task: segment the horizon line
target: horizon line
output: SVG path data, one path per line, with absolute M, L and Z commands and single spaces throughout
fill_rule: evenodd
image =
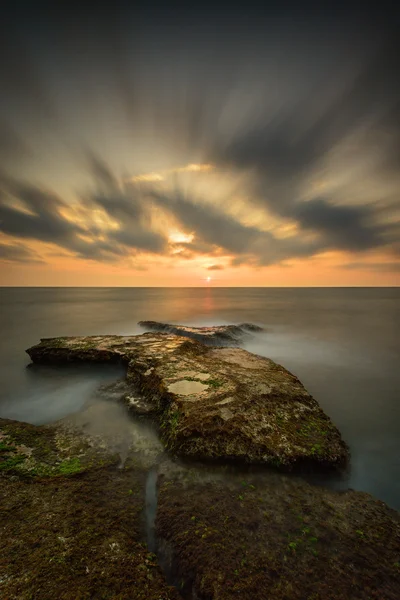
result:
M 134 286 L 104 285 L 100 286 L 92 285 L 77 285 L 73 286 L 55 285 L 40 285 L 36 286 L 26 285 L 0 285 L 0 289 L 193 289 L 197 289 L 201 288 L 208 289 L 212 288 L 215 289 L 395 289 L 400 288 L 400 285 L 338 285 L 292 286 L 284 285 L 280 286 L 274 285 L 252 286 L 232 286 L 195 285 L 187 286 L 155 286 L 150 285 L 146 286 Z

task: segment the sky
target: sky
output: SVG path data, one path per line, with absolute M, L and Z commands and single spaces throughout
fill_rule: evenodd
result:
M 218 9 L 218 3 L 115 2 L 74 8 L 73 3 L 3 1 L 0 25 L 0 286 L 391 286 L 400 284 L 400 29 L 399 11 L 378 2 L 374 5 L 296 2 L 232 3 Z

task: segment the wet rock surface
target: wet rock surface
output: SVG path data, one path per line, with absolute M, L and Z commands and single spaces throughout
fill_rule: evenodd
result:
M 195 473 L 182 472 L 178 477 L 161 477 L 156 524 L 161 560 L 167 573 L 185 598 L 225 600 L 236 598 L 243 600 L 291 600 L 378 599 L 397 600 L 400 588 L 400 515 L 367 494 L 353 491 L 335 492 L 311 486 L 302 481 L 275 474 L 263 479 L 196 479 Z
M 119 455 L 111 451 L 103 445 L 95 443 L 91 438 L 79 434 L 73 429 L 67 426 L 60 426 L 56 427 L 48 426 L 39 427 L 26 423 L 4 419 L 0 419 L 0 473 L 11 473 L 24 479 L 37 478 L 50 478 L 79 473 L 101 466 L 117 465 L 119 461 Z
M 272 360 L 252 354 L 240 348 L 213 348 L 192 340 L 169 334 L 148 333 L 140 336 L 103 336 L 58 338 L 46 339 L 27 351 L 32 360 L 37 363 L 100 362 L 121 362 L 127 365 L 127 382 L 132 385 L 132 394 L 124 392 L 125 403 L 133 413 L 139 402 L 139 413 L 147 412 L 156 415 L 163 443 L 174 454 L 199 459 L 231 460 L 264 464 L 283 469 L 306 466 L 333 467 L 344 465 L 348 457 L 348 450 L 337 429 L 297 378 Z M 139 391 L 141 400 L 135 399 Z
M 162 332 L 181 336 L 193 339 L 201 342 L 207 345 L 236 346 L 252 336 L 252 334 L 263 332 L 263 328 L 250 323 L 245 323 L 238 325 L 227 325 L 203 327 L 192 327 L 181 325 L 170 324 L 153 321 L 141 321 L 137 324 L 146 329 L 157 332 Z
M 0 420 L 0 597 L 9 600 L 39 599 L 48 600 L 60 599 L 67 600 L 102 598 L 125 600 L 179 600 L 179 593 L 167 584 L 154 555 L 147 550 L 144 512 L 146 470 L 138 465 L 118 469 L 120 461 L 109 448 L 95 448 L 87 436 L 59 425 L 55 427 L 39 427 L 14 421 Z

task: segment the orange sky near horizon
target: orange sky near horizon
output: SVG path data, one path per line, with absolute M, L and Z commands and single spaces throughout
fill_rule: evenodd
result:
M 340 253 L 331 253 L 330 256 L 318 256 L 311 259 L 291 261 L 287 266 L 277 265 L 256 268 L 247 266 L 229 267 L 222 270 L 210 270 L 198 265 L 182 264 L 178 266 L 174 263 L 160 267 L 156 265 L 150 266 L 145 270 L 136 270 L 119 265 L 105 265 L 97 262 L 71 258 L 52 258 L 43 264 L 20 264 L 5 262 L 1 265 L 0 276 L 0 285 L 15 287 L 23 286 L 32 287 L 192 287 L 364 287 L 391 287 L 400 285 L 399 272 L 389 270 L 392 263 L 385 263 L 385 257 L 374 257 L 374 262 L 367 262 L 361 267 L 343 267 L 342 263 L 351 265 L 351 256 L 346 256 Z M 146 263 L 145 256 L 142 261 Z

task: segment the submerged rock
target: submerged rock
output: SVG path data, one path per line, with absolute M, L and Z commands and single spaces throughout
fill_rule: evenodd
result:
M 164 478 L 159 491 L 156 530 L 159 539 L 158 554 L 172 581 L 178 582 L 185 598 L 201 600 L 227 600 L 239 598 L 243 600 L 321 600 L 376 599 L 397 600 L 400 587 L 400 515 L 366 493 L 350 491 L 336 492 L 310 486 L 304 482 L 273 474 L 262 480 L 197 480 L 184 473 L 180 477 Z
M 227 325 L 203 327 L 192 327 L 180 325 L 169 324 L 153 321 L 141 321 L 137 324 L 144 328 L 154 331 L 168 333 L 194 339 L 208 345 L 221 346 L 234 346 L 238 345 L 246 339 L 250 337 L 252 333 L 263 332 L 263 328 L 253 324 L 245 323 L 238 325 Z
M 26 351 L 35 363 L 64 363 L 72 361 L 113 362 L 120 361 L 127 365 L 127 379 L 148 403 L 159 422 L 162 441 L 172 453 L 199 459 L 231 459 L 244 462 L 265 464 L 284 469 L 306 465 L 329 467 L 343 465 L 348 457 L 348 450 L 338 430 L 297 378 L 281 366 L 268 359 L 237 348 L 212 348 L 193 340 L 161 333 L 149 333 L 139 336 L 108 336 L 74 337 L 45 339 Z M 135 410 L 134 401 L 129 408 Z

